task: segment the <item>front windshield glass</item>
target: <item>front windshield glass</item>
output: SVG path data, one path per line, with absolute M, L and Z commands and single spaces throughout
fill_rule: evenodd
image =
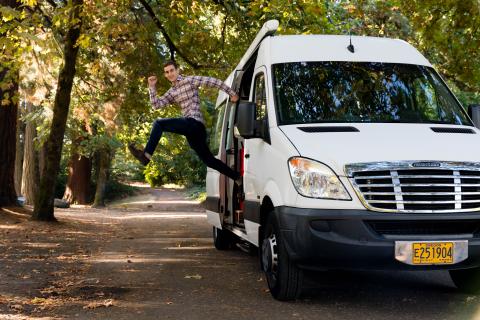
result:
M 472 125 L 462 108 L 433 69 L 425 66 L 402 64 L 361 62 L 296 62 L 273 65 L 274 93 L 279 125 L 305 123 L 338 122 L 388 122 L 411 123 L 433 123 L 467 125 Z

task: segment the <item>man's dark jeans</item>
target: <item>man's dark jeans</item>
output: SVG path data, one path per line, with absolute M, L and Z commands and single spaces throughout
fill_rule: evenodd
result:
M 206 140 L 206 130 L 204 124 L 195 119 L 187 117 L 188 118 L 168 118 L 155 120 L 148 142 L 144 150 L 148 154 L 152 155 L 158 144 L 163 132 L 170 132 L 183 135 L 185 136 L 189 144 L 199 157 L 206 165 L 235 180 L 239 177 L 239 174 L 237 173 L 220 160 L 214 157 L 209 149 Z

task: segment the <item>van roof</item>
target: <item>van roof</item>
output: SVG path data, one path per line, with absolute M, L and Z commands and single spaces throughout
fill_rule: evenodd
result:
M 337 61 L 370 62 L 397 63 L 421 65 L 431 67 L 429 61 L 415 48 L 404 40 L 398 39 L 363 36 L 351 36 L 352 45 L 354 46 L 354 53 L 350 52 L 347 47 L 350 43 L 350 36 L 346 35 L 276 35 L 272 36 L 266 36 L 263 40 L 259 39 L 254 39 L 261 41 L 260 46 L 265 48 L 265 52 L 268 56 L 269 64 L 295 62 L 320 61 Z M 255 51 L 252 44 L 242 58 L 237 68 L 243 67 L 243 65 Z M 228 85 L 232 84 L 235 71 L 234 69 L 225 81 Z M 217 101 L 217 105 L 227 98 L 227 94 L 220 92 Z
M 347 35 L 283 35 L 264 38 L 263 45 L 269 45 L 270 64 L 289 62 L 312 61 L 337 61 L 370 62 L 401 63 L 431 66 L 427 59 L 416 49 L 405 41 L 397 39 L 361 36 L 352 36 L 351 40 L 354 47 L 354 53 L 350 52 L 347 47 L 350 43 L 350 37 Z

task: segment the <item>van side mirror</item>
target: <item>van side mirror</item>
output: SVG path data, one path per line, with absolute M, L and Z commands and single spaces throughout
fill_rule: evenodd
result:
M 247 139 L 255 137 L 255 115 L 256 107 L 255 103 L 246 101 L 241 101 L 238 106 L 237 117 L 237 127 L 239 132 L 241 136 Z
M 471 119 L 472 119 L 475 126 L 475 127 L 480 128 L 480 104 L 470 104 L 468 107 L 468 113 Z

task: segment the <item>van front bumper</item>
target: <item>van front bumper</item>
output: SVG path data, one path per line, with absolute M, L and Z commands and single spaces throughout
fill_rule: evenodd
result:
M 480 226 L 480 212 L 445 214 L 417 214 L 383 213 L 361 210 L 308 209 L 280 206 L 274 210 L 289 256 L 302 268 L 315 269 L 346 269 L 383 270 L 387 269 L 410 270 L 460 269 L 480 266 L 480 230 L 476 230 L 476 225 Z M 443 241 L 446 240 L 468 240 L 468 258 L 458 263 L 449 265 L 409 265 L 395 259 L 395 241 Z

